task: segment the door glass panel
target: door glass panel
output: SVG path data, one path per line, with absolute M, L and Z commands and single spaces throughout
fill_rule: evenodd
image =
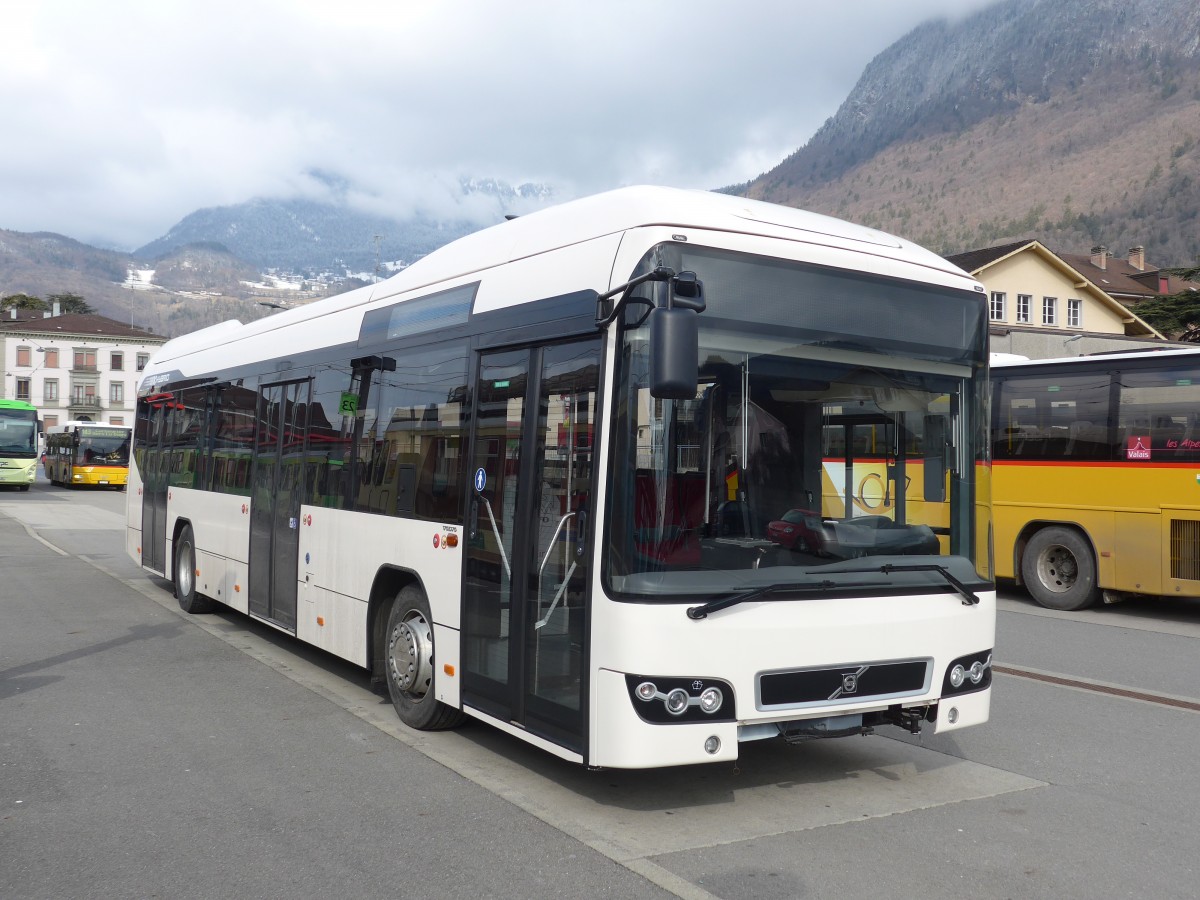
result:
M 270 617 L 272 539 L 274 518 L 274 487 L 276 464 L 278 456 L 280 406 L 283 392 L 282 386 L 270 386 L 261 388 L 257 403 L 255 437 L 255 454 L 252 481 L 250 520 L 249 609 L 259 616 Z
M 468 671 L 503 685 L 509 684 L 509 642 L 512 613 L 512 581 L 513 547 L 520 483 L 520 472 L 528 367 L 527 351 L 488 355 L 481 360 L 475 400 L 474 447 L 471 470 L 473 482 L 468 528 L 465 640 L 465 664 Z
M 537 438 L 540 473 L 535 527 L 530 531 L 528 646 L 527 660 L 528 714 L 579 730 L 586 587 L 592 554 L 585 540 L 591 508 L 593 445 L 599 357 L 598 341 L 547 348 L 543 353 L 538 408 Z
M 305 381 L 263 387 L 258 399 L 255 435 L 255 458 L 252 493 L 249 576 L 249 610 L 288 628 L 295 627 L 298 558 L 299 512 L 309 383 Z

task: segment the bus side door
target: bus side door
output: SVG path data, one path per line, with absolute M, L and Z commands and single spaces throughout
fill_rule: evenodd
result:
M 468 508 L 465 595 L 463 626 L 464 703 L 582 753 L 586 683 L 584 649 L 587 586 L 592 552 L 588 543 L 595 414 L 601 342 L 596 338 L 581 342 L 482 354 L 473 395 L 471 488 Z

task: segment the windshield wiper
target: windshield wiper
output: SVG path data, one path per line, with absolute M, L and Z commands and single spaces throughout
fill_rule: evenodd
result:
M 948 583 L 954 587 L 963 598 L 963 605 L 977 605 L 981 602 L 979 596 L 972 591 L 966 585 L 943 566 L 935 564 L 889 564 L 878 567 L 877 571 L 886 574 L 897 572 L 935 571 L 941 574 Z
M 808 593 L 818 591 L 825 591 L 835 588 L 868 586 L 866 582 L 858 583 L 837 582 L 828 579 L 816 582 L 772 584 L 727 597 L 713 600 L 698 606 L 687 608 L 687 616 L 695 621 L 706 618 L 709 613 L 725 609 L 739 604 L 756 600 L 777 592 L 799 592 Z

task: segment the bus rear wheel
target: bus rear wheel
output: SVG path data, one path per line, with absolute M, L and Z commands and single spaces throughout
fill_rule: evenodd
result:
M 439 730 L 454 727 L 462 721 L 462 712 L 436 700 L 434 688 L 434 635 L 429 605 L 423 591 L 414 584 L 403 588 L 392 603 L 387 622 L 384 651 L 384 668 L 390 697 L 400 719 L 407 725 L 419 730 Z
M 1096 560 L 1090 545 L 1076 530 L 1056 526 L 1042 529 L 1033 536 L 1026 547 L 1022 560 L 1022 578 L 1027 589 L 1035 601 L 1046 608 L 1064 611 L 1080 610 L 1093 605 L 1098 597 Z
M 215 607 L 214 601 L 198 593 L 196 585 L 196 559 L 194 535 L 191 525 L 185 525 L 175 544 L 174 577 L 175 596 L 181 609 L 190 614 L 211 613 Z

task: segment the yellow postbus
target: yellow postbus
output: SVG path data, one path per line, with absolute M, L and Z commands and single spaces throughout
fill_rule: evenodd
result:
M 1131 594 L 1200 597 L 1200 350 L 1196 349 L 1109 354 L 1038 361 L 992 361 L 992 486 L 997 577 L 1016 579 L 1041 606 L 1061 610 L 1081 610 L 1102 597 L 1109 603 Z
M 70 486 L 93 486 L 124 490 L 127 482 L 132 428 L 128 426 L 79 421 L 72 421 L 50 428 L 46 432 L 44 467 L 47 478 L 54 484 Z

